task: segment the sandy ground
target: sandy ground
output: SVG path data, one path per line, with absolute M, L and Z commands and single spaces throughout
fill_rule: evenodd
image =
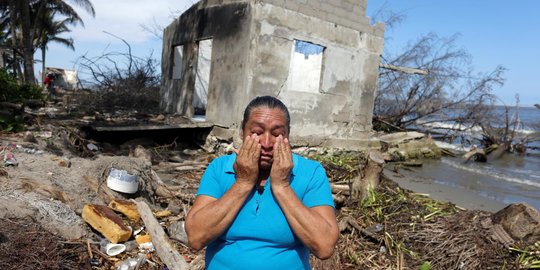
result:
M 506 204 L 500 202 L 489 198 L 483 197 L 474 192 L 437 183 L 432 179 L 419 177 L 415 176 L 413 172 L 402 169 L 397 173 L 387 168 L 384 172 L 385 175 L 397 183 L 403 188 L 411 190 L 417 193 L 426 194 L 436 200 L 451 202 L 460 207 L 472 210 L 481 210 L 493 212 L 497 212 L 506 206 Z

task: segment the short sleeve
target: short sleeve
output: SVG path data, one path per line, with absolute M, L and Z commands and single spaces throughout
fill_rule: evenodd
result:
M 323 167 L 319 164 L 316 165 L 312 178 L 306 190 L 303 200 L 304 205 L 309 208 L 317 206 L 330 206 L 335 208 L 332 196 L 329 182 L 325 171 Z
M 196 195 L 206 195 L 218 199 L 222 197 L 223 193 L 222 188 L 220 187 L 218 179 L 218 175 L 220 171 L 219 160 L 215 158 L 209 165 L 203 175 Z

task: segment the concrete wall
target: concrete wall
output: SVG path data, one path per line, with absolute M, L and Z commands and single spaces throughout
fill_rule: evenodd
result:
M 366 5 L 366 0 L 287 0 L 261 0 L 264 2 L 281 7 L 329 22 L 350 28 L 359 30 L 364 28 L 368 24 L 369 20 L 365 15 Z
M 252 42 L 251 62 L 256 63 L 250 71 L 252 72 L 251 97 L 267 94 L 278 96 L 290 109 L 292 121 L 292 138 L 297 143 L 321 144 L 331 146 L 340 146 L 357 144 L 369 139 L 372 128 L 371 124 L 374 96 L 377 86 L 379 57 L 382 52 L 383 42 L 383 25 L 375 27 L 367 25 L 358 30 L 343 26 L 268 3 L 255 3 L 252 8 L 254 25 L 251 36 L 255 37 Z M 308 93 L 287 89 L 287 84 L 292 48 L 295 39 L 306 41 L 325 47 L 323 59 L 321 86 L 318 93 Z
M 198 49 L 197 41 L 211 38 L 213 39 L 212 60 L 208 90 L 206 120 L 222 126 L 232 126 L 235 122 L 238 108 L 230 106 L 245 95 L 246 61 L 249 43 L 250 7 L 245 1 L 229 1 L 225 4 L 216 3 L 216 1 L 202 1 L 190 8 L 164 30 L 164 43 L 162 55 L 162 84 L 161 93 L 162 97 L 161 106 L 164 111 L 171 113 L 178 113 L 189 117 L 193 115 L 192 103 L 196 77 Z M 181 79 L 173 79 L 172 75 L 174 54 L 172 49 L 178 45 L 183 45 L 184 49 Z
M 374 98 L 377 85 L 379 58 L 382 52 L 384 25 L 370 26 L 365 15 L 365 0 L 261 0 L 205 0 L 192 7 L 166 29 L 164 34 L 163 65 L 162 106 L 166 111 L 192 116 L 191 106 L 195 65 L 197 61 L 197 39 L 213 38 L 212 62 L 208 95 L 207 120 L 233 132 L 237 133 L 243 110 L 251 99 L 260 95 L 271 95 L 279 97 L 290 109 L 292 121 L 292 140 L 298 144 L 352 147 L 363 145 L 369 141 Z M 305 92 L 288 89 L 288 79 L 294 40 L 302 40 L 325 47 L 323 54 L 319 91 Z M 173 80 L 171 60 L 173 56 L 172 49 L 177 45 L 184 45 L 182 68 L 183 74 L 181 79 Z

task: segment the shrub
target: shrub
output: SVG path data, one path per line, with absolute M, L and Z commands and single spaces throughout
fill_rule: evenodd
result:
M 18 102 L 30 99 L 43 99 L 42 91 L 42 87 L 32 84 L 27 84 L 19 86 L 16 78 L 12 74 L 8 73 L 6 69 L 0 67 L 0 101 Z

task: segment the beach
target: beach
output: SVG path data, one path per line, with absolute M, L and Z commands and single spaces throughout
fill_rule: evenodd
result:
M 436 200 L 450 202 L 462 208 L 472 210 L 480 210 L 492 212 L 496 212 L 505 207 L 506 204 L 497 200 L 481 196 L 477 193 L 473 191 L 447 185 L 439 183 L 434 179 L 427 177 L 421 175 L 420 169 L 406 170 L 401 168 L 398 173 L 397 173 L 390 169 L 388 169 L 393 166 L 387 166 L 384 171 L 384 175 L 396 183 L 401 187 L 420 194 L 424 194 Z

